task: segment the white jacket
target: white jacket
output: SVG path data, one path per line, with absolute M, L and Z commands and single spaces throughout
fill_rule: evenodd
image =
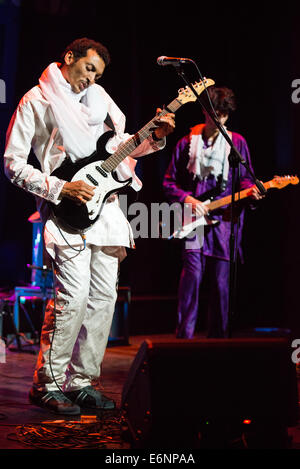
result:
M 60 165 L 66 156 L 59 130 L 50 106 L 42 94 L 40 86 L 35 86 L 23 96 L 11 120 L 7 133 L 6 145 L 4 157 L 5 163 L 5 173 L 11 182 L 36 196 L 37 207 L 45 224 L 45 244 L 50 255 L 54 256 L 54 244 L 62 247 L 68 245 L 79 246 L 83 243 L 80 235 L 63 232 L 64 237 L 50 216 L 47 201 L 58 204 L 61 190 L 65 182 L 50 174 Z M 98 220 L 86 233 L 86 242 L 101 246 L 133 246 L 133 238 L 130 226 L 119 206 L 118 200 L 116 197 L 112 202 L 108 202 L 104 207 Z M 140 145 L 117 167 L 118 176 L 125 179 L 133 175 L 135 189 L 137 190 L 141 187 L 141 183 L 134 172 L 136 162 L 132 157 L 136 158 L 153 152 L 163 148 L 165 142 L 154 142 L 150 136 Z M 108 141 L 106 149 L 112 154 L 118 147 L 131 136 L 125 132 L 125 116 L 101 86 L 93 85 L 99 87 L 98 91 L 102 93 L 105 105 L 115 126 L 116 135 Z M 40 170 L 27 163 L 31 147 L 40 165 Z M 108 129 L 104 122 L 96 126 L 95 131 L 98 138 Z

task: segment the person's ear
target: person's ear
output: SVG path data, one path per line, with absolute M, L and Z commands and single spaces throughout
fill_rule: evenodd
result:
M 69 51 L 65 54 L 64 60 L 66 65 L 71 65 L 74 61 L 74 55 L 72 51 L 71 50 Z

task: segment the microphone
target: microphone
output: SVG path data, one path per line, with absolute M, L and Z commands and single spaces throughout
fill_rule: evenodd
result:
M 187 58 L 181 58 L 173 57 L 161 56 L 157 58 L 157 64 L 161 66 L 170 65 L 174 65 L 181 64 L 189 62 L 193 62 L 191 59 Z

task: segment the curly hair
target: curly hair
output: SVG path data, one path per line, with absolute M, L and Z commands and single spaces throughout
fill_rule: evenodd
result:
M 220 87 L 218 88 L 213 86 L 208 88 L 208 92 L 213 105 L 216 111 L 218 111 L 223 114 L 229 114 L 236 110 L 236 99 L 234 94 L 232 90 L 228 88 L 224 87 Z
M 88 49 L 92 49 L 96 51 L 98 55 L 102 58 L 106 66 L 110 63 L 110 55 L 106 47 L 100 43 L 88 38 L 84 37 L 85 38 L 80 38 L 75 40 L 65 48 L 64 52 L 61 55 L 61 60 L 63 64 L 65 56 L 68 51 L 72 51 L 76 62 L 78 60 L 82 57 L 86 57 Z

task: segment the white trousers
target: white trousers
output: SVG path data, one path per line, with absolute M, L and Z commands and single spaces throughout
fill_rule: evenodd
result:
M 39 354 L 34 375 L 34 387 L 41 391 L 50 391 L 57 390 L 57 385 L 64 391 L 71 391 L 90 385 L 92 381 L 100 376 L 100 367 L 106 348 L 116 302 L 119 266 L 118 249 L 105 248 L 88 244 L 82 252 L 78 253 L 70 248 L 56 248 L 54 265 L 55 269 L 55 298 L 48 302 L 41 334 Z

